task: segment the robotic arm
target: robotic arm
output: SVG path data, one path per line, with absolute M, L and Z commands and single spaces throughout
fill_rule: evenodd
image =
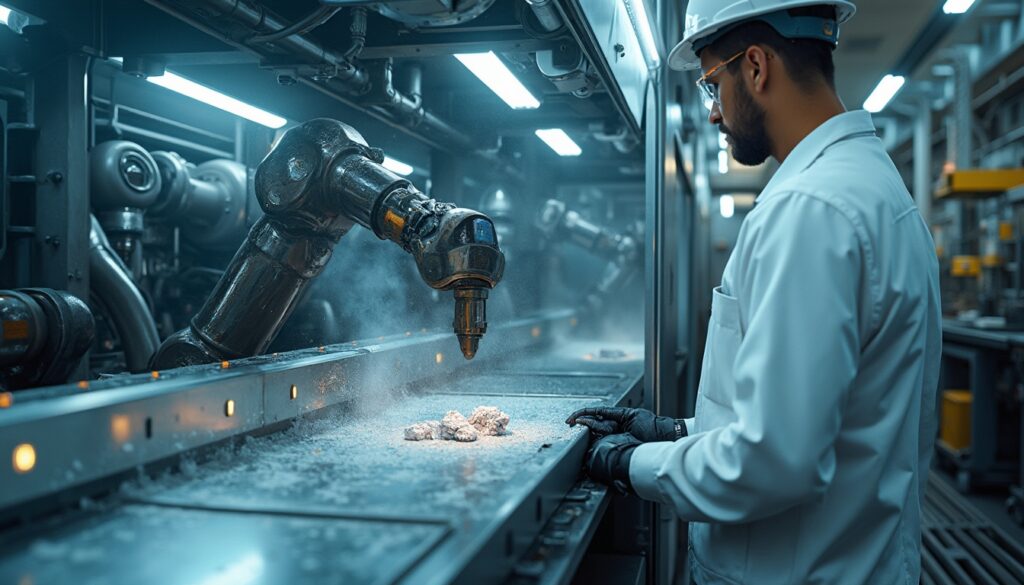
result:
M 505 265 L 491 220 L 481 213 L 428 199 L 406 180 L 383 168 L 383 152 L 368 146 L 356 129 L 333 119 L 315 119 L 288 130 L 256 170 L 256 194 L 265 215 L 255 224 L 207 302 L 192 321 L 190 327 L 168 338 L 154 357 L 154 367 L 165 368 L 254 355 L 264 352 L 289 316 L 306 285 L 324 269 L 338 240 L 357 223 L 373 231 L 379 238 L 391 240 L 413 256 L 423 281 L 437 290 L 454 290 L 455 308 L 454 329 L 464 356 L 471 360 L 486 329 L 486 301 L 489 290 L 499 282 Z
M 629 235 L 616 233 L 584 220 L 577 212 L 567 209 L 565 203 L 552 199 L 546 202 L 537 220 L 537 226 L 547 239 L 559 238 L 566 239 L 608 262 L 600 278 L 587 295 L 587 305 L 592 310 L 599 310 L 610 295 L 618 291 L 632 279 L 638 271 L 640 249 L 635 239 Z

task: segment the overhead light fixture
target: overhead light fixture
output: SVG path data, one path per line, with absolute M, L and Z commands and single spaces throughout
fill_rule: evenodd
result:
M 414 168 L 410 165 L 401 161 L 385 156 L 383 166 L 387 169 L 399 175 L 408 176 L 414 172 Z
M 964 14 L 972 7 L 976 0 L 946 0 L 942 9 L 945 14 Z
M 580 146 L 574 141 L 561 129 L 539 129 L 535 131 L 535 135 L 542 140 L 553 150 L 562 157 L 573 156 L 579 156 L 582 152 Z
M 720 206 L 720 213 L 723 218 L 728 219 L 733 217 L 735 213 L 735 201 L 732 195 L 722 195 L 719 200 Z
M 233 114 L 273 129 L 281 128 L 287 123 L 287 119 L 246 103 L 171 72 L 167 70 L 164 75 L 147 77 L 147 81 Z
M 9 19 L 12 9 L 6 6 L 0 5 L 0 24 L 7 25 L 9 21 Z
M 454 54 L 456 59 L 513 109 L 537 109 L 541 104 L 537 99 L 515 76 L 493 51 L 482 53 Z
M 286 119 L 241 101 L 169 71 L 165 71 L 164 75 L 146 77 L 147 81 L 235 115 L 274 129 L 280 128 L 287 123 Z M 112 57 L 108 60 L 121 64 L 124 60 L 120 57 Z
M 659 45 L 653 31 L 644 0 L 623 0 L 632 25 L 645 59 L 650 70 L 655 70 L 660 66 L 661 60 Z
M 905 77 L 888 74 L 882 78 L 882 79 L 863 104 L 863 108 L 869 112 L 876 113 L 881 112 L 905 84 Z

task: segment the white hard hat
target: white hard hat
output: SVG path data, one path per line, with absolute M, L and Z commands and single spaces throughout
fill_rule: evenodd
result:
M 838 38 L 838 26 L 852 17 L 857 7 L 848 0 L 690 0 L 685 17 L 683 40 L 674 47 L 668 58 L 669 67 L 678 70 L 691 70 L 700 68 L 700 61 L 697 53 L 703 42 L 734 25 L 751 20 L 765 20 L 782 35 L 788 38 L 815 38 L 835 42 Z M 820 5 L 836 7 L 837 21 L 825 21 L 808 17 L 790 17 L 784 12 L 789 9 Z M 830 31 L 828 22 L 833 23 Z

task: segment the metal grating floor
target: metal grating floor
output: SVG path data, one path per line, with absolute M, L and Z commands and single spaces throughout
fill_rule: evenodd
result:
M 922 585 L 1016 585 L 1024 583 L 1024 548 L 994 524 L 951 487 L 934 476 L 929 476 L 923 513 Z

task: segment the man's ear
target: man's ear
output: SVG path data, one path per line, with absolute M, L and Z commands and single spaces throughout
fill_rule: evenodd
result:
M 743 67 L 745 80 L 749 82 L 749 86 L 751 94 L 756 94 L 763 93 L 767 87 L 770 72 L 769 65 L 770 54 L 761 47 L 757 45 L 752 45 L 747 50 L 743 58 Z

